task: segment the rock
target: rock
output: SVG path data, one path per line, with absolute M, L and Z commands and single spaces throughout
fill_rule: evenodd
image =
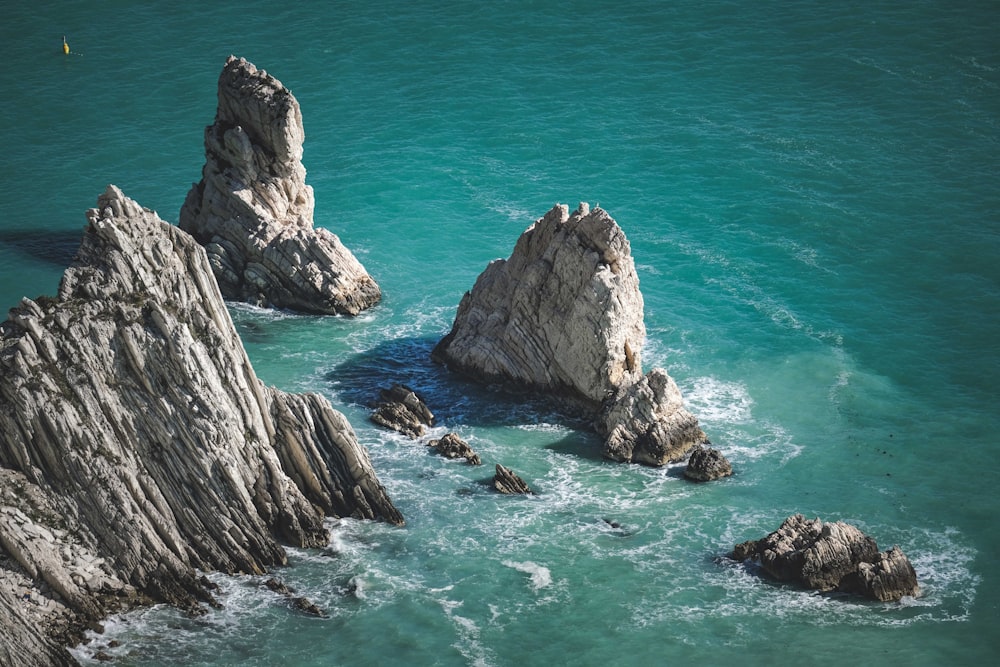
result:
M 659 465 L 682 458 L 691 447 L 706 440 L 694 416 L 684 410 L 679 390 L 663 369 L 655 369 L 643 377 L 640 351 L 644 342 L 643 303 L 628 240 L 616 222 L 604 210 L 582 203 L 571 216 L 567 206 L 559 204 L 534 223 L 519 238 L 510 257 L 491 262 L 459 304 L 452 330 L 433 348 L 432 359 L 477 380 L 535 392 L 557 398 L 565 409 L 595 420 L 598 432 L 606 437 L 604 456 L 614 460 Z
M 303 597 L 292 597 L 290 601 L 294 609 L 301 611 L 309 615 L 324 618 L 327 616 L 325 612 L 307 598 Z
M 595 422 L 597 432 L 605 437 L 604 456 L 612 460 L 658 466 L 682 460 L 694 446 L 707 442 L 707 438 L 693 415 L 684 408 L 680 391 L 671 377 L 663 369 L 655 368 L 638 380 L 621 387 L 607 403 Z
M 566 205 L 558 205 L 529 227 L 518 240 L 509 258 L 492 261 L 460 302 L 451 332 L 434 347 L 433 358 L 483 382 L 518 386 L 564 395 L 595 410 L 627 379 L 640 377 L 640 353 L 645 334 L 642 300 L 628 242 L 622 230 L 606 212 L 582 204 L 571 216 Z
M 305 169 L 302 163 L 304 132 L 299 104 L 291 92 L 276 79 L 242 58 L 228 57 L 219 80 L 217 113 L 214 123 L 205 130 L 206 161 L 200 182 L 192 187 L 181 210 L 178 224 L 205 246 L 210 263 L 225 298 L 312 313 L 354 315 L 380 302 L 380 288 L 334 233 L 313 226 L 314 198 L 312 188 L 305 184 Z
M 759 540 L 746 542 L 736 546 L 731 556 L 734 560 L 758 562 L 764 572 L 779 581 L 793 582 L 810 589 L 854 593 L 882 601 L 895 601 L 905 596 L 919 595 L 916 574 L 908 560 L 896 546 L 884 553 L 879 553 L 876 541 L 852 525 L 841 522 L 824 522 L 819 519 L 809 520 L 799 513 L 786 519 L 778 530 Z
M 264 583 L 265 587 L 285 598 L 291 608 L 318 617 L 326 617 L 326 614 L 320 608 L 305 597 L 295 596 L 294 591 L 281 581 L 274 578 L 268 578 Z
M 500 464 L 496 464 L 496 471 L 493 482 L 494 489 L 503 494 L 534 494 L 526 483 L 521 478 L 508 468 Z
M 684 472 L 685 477 L 697 481 L 710 481 L 719 479 L 734 474 L 730 463 L 721 452 L 713 448 L 704 446 L 695 448 L 691 454 Z
M 447 433 L 439 440 L 432 440 L 428 442 L 428 446 L 435 448 L 440 454 L 450 459 L 465 458 L 468 464 L 473 465 L 481 465 L 482 462 L 478 454 L 472 449 L 470 445 L 456 434 L 452 433 Z
M 919 588 L 916 573 L 912 565 L 897 545 L 887 551 L 880 553 L 874 563 L 861 562 L 856 571 L 845 576 L 838 586 L 840 590 L 883 601 L 895 601 L 904 596 L 916 597 L 919 593 Z
M 433 425 L 434 419 L 433 413 L 429 410 L 423 399 L 407 386 L 400 384 L 394 384 L 389 390 L 384 389 L 380 390 L 380 400 L 374 412 L 370 418 L 372 422 L 404 434 L 414 439 L 424 435 L 425 427 Z
M 258 573 L 287 561 L 281 542 L 302 547 L 323 546 L 328 540 L 323 514 L 402 522 L 345 418 L 317 394 L 289 394 L 265 386 L 256 376 L 215 283 L 204 251 L 190 236 L 109 186 L 91 212 L 79 251 L 63 277 L 57 298 L 24 299 L 0 326 L 0 472 L 4 511 L 0 516 L 0 544 L 31 580 L 43 582 L 83 623 L 145 600 L 166 602 L 190 609 L 213 599 L 199 579 L 199 570 Z M 64 625 L 46 632 L 71 635 Z

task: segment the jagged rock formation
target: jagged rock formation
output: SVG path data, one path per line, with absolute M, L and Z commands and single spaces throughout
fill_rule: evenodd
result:
M 571 216 L 567 206 L 558 204 L 520 236 L 509 259 L 492 261 L 460 303 L 452 329 L 435 347 L 432 358 L 480 381 L 526 389 L 559 398 L 573 410 L 595 418 L 597 430 L 606 438 L 604 456 L 615 460 L 658 465 L 682 459 L 688 449 L 707 440 L 696 419 L 683 406 L 678 388 L 662 368 L 642 375 L 641 350 L 644 341 L 643 304 L 628 240 L 616 222 L 604 210 L 582 203 Z
M 515 495 L 516 494 L 531 495 L 533 492 L 524 480 L 508 468 L 500 464 L 496 464 L 493 485 L 494 489 L 503 494 Z
M 686 478 L 696 481 L 710 481 L 733 475 L 732 466 L 722 453 L 712 447 L 696 447 L 691 454 L 684 472 Z
M 256 376 L 222 300 L 203 249 L 188 234 L 166 223 L 110 185 L 92 211 L 78 254 L 64 275 L 56 298 L 24 299 L 0 326 L 0 474 L 4 493 L 0 505 L 0 545 L 12 560 L 1 576 L 30 581 L 56 633 L 136 601 L 157 600 L 188 607 L 212 599 L 195 570 L 260 573 L 287 560 L 280 543 L 318 547 L 328 541 L 323 514 L 402 522 L 345 418 L 319 395 L 292 395 L 264 386 Z M 3 591 L 0 602 L 5 627 L 24 627 Z M 2 650 L 21 650 L 5 636 Z
M 205 246 L 214 273 L 225 298 L 313 313 L 355 315 L 379 302 L 381 290 L 350 251 L 329 230 L 313 227 L 314 198 L 312 188 L 305 184 L 305 169 L 302 163 L 304 132 L 299 104 L 290 91 L 276 79 L 242 58 L 228 57 L 218 83 L 218 109 L 214 123 L 205 130 L 206 161 L 200 182 L 192 187 L 181 210 L 178 224 Z
M 707 438 L 693 415 L 684 408 L 680 391 L 673 379 L 663 369 L 655 368 L 638 380 L 619 387 L 596 420 L 596 430 L 605 437 L 604 455 L 612 460 L 636 462 L 655 466 L 681 460 L 692 447 L 707 442 Z
M 482 461 L 478 454 L 474 451 L 470 445 L 456 434 L 449 432 L 440 439 L 431 440 L 427 444 L 443 456 L 450 459 L 465 458 L 467 463 L 471 465 L 481 465 Z
M 794 582 L 807 588 L 825 591 L 841 591 L 860 595 L 882 601 L 894 601 L 906 596 L 917 596 L 919 592 L 916 574 L 911 564 L 898 547 L 879 553 L 876 541 L 855 527 L 842 522 L 824 522 L 819 519 L 809 520 L 799 513 L 786 519 L 778 530 L 759 540 L 746 542 L 736 546 L 731 556 L 734 560 L 758 562 L 765 573 L 780 581 Z
M 380 400 L 370 418 L 372 422 L 384 427 L 397 431 L 415 439 L 423 435 L 425 431 L 425 427 L 433 425 L 434 416 L 427 406 L 423 399 L 407 386 L 400 384 L 395 384 L 387 390 L 380 389 Z

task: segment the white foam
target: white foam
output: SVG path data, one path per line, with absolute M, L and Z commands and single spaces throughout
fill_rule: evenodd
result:
M 552 578 L 550 570 L 546 567 L 537 564 L 531 561 L 517 562 L 506 560 L 502 564 L 523 573 L 530 575 L 530 583 L 535 591 L 548 587 L 552 584 Z
M 721 380 L 714 377 L 702 377 L 687 381 L 682 392 L 688 409 L 702 421 L 735 424 L 744 424 L 751 421 L 753 401 L 746 388 L 742 383 Z

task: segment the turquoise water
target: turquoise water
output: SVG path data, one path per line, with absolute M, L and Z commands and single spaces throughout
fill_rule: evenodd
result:
M 54 292 L 91 206 L 108 181 L 173 222 L 203 163 L 202 130 L 214 117 L 216 81 L 227 54 L 243 55 L 287 84 L 302 105 L 306 134 L 304 162 L 316 196 L 316 223 L 338 233 L 383 287 L 385 303 L 357 319 L 304 317 L 234 305 L 232 312 L 260 377 L 279 388 L 322 392 L 350 418 L 408 525 L 331 522 L 333 541 L 324 551 L 291 551 L 292 566 L 277 574 L 328 612 L 329 619 L 306 618 L 290 610 L 256 579 L 218 577 L 225 608 L 193 620 L 159 608 L 112 620 L 78 655 L 86 663 L 102 648 L 123 665 L 450 665 L 841 664 L 844 659 L 894 665 L 984 664 L 1000 652 L 997 508 L 1000 357 L 1000 10 L 994 2 L 933 3 L 541 2 L 417 2 L 319 3 L 220 2 L 199 10 L 156 3 L 18 3 L 0 22 L 0 118 L 6 138 L 0 169 L 0 304 Z M 667 367 L 712 439 L 735 465 L 734 478 L 702 487 L 683 481 L 678 468 L 652 469 L 603 462 L 596 439 L 544 410 L 462 383 L 428 362 L 429 349 L 449 329 L 458 301 L 490 259 L 507 256 L 520 232 L 555 203 L 599 202 L 622 225 L 632 244 L 646 305 L 645 365 Z M 768 583 L 719 558 L 738 542 L 763 536 L 793 512 L 856 523 L 886 548 L 898 543 L 917 567 L 923 596 L 894 605 L 828 598 Z M 393 380 L 422 390 L 445 431 L 456 430 L 487 464 L 478 469 L 427 454 L 424 447 L 370 426 L 366 402 Z M 530 498 L 497 498 L 482 486 L 497 461 L 514 468 L 539 494 Z M 75 53 L 60 54 L 63 33 Z

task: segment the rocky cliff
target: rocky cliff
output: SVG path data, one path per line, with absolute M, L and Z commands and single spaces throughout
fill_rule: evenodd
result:
M 10 598 L 5 585 L 0 592 L 0 613 L 6 630 L 1 652 L 30 651 L 50 662 L 60 659 L 58 644 L 75 627 L 116 607 L 150 599 L 188 607 L 209 597 L 195 570 L 258 573 L 287 561 L 281 543 L 307 547 L 325 545 L 324 514 L 402 522 L 345 418 L 318 395 L 292 395 L 264 386 L 256 376 L 225 307 L 204 251 L 187 233 L 169 225 L 110 185 L 91 212 L 78 254 L 65 273 L 56 298 L 24 299 L 0 327 L 0 546 L 8 558 L 0 563 L 0 578 L 24 586 L 30 600 Z M 32 633 L 29 612 L 39 616 L 47 629 Z
M 181 210 L 178 224 L 205 246 L 212 267 L 225 298 L 312 313 L 353 315 L 380 302 L 380 288 L 334 233 L 313 226 L 314 197 L 302 163 L 304 132 L 299 104 L 290 91 L 274 78 L 245 60 L 229 56 L 218 82 L 218 107 L 214 123 L 205 130 L 206 161 L 200 182 L 192 187 Z
M 619 226 L 606 211 L 583 204 L 571 215 L 566 205 L 557 205 L 528 228 L 518 240 L 510 257 L 491 262 L 460 302 L 452 329 L 434 348 L 433 358 L 453 369 L 487 383 L 502 384 L 560 397 L 577 412 L 593 417 L 598 431 L 606 438 L 604 455 L 611 459 L 659 465 L 682 458 L 694 445 L 707 440 L 695 417 L 685 409 L 675 382 L 660 368 L 643 377 L 641 355 L 645 335 L 642 298 L 628 240 Z

